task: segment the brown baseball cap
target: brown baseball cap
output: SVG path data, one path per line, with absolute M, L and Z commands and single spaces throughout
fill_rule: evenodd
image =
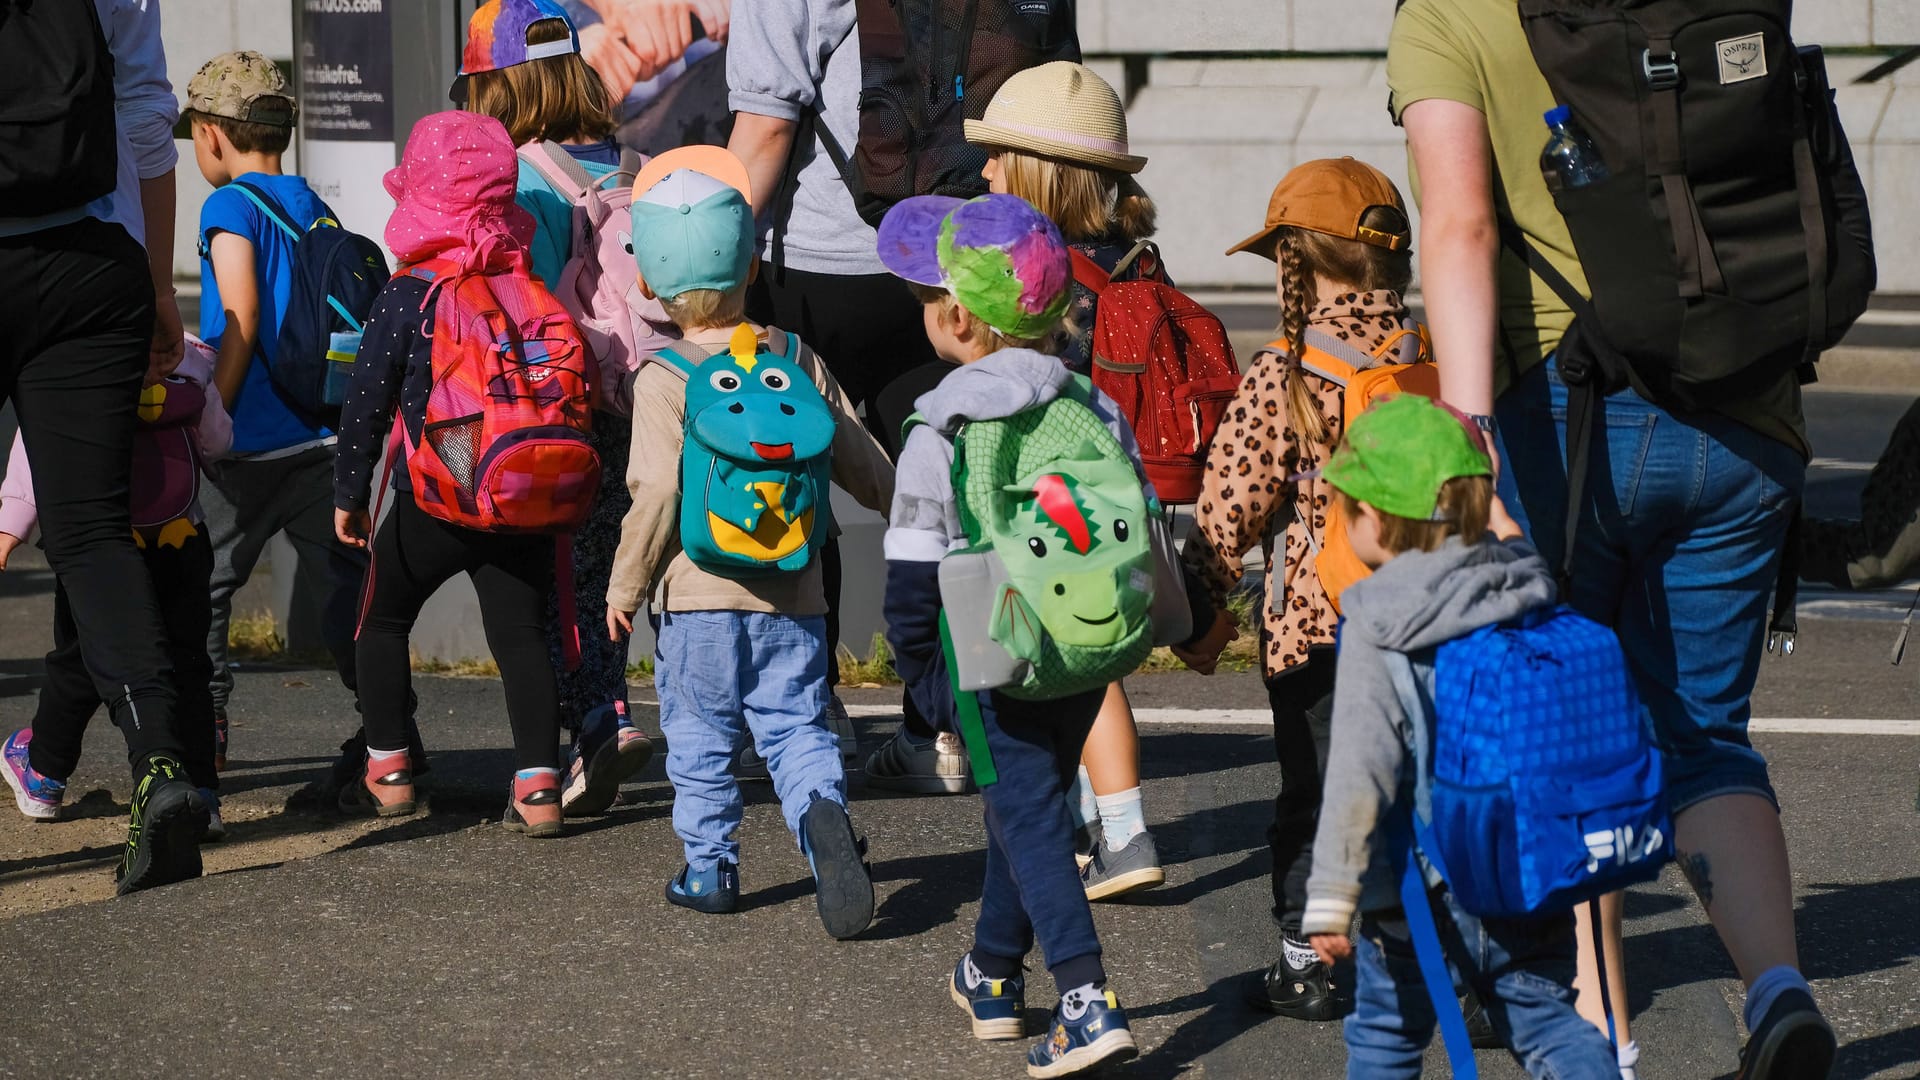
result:
M 1411 230 L 1402 198 L 1390 179 L 1376 168 L 1350 157 L 1312 160 L 1290 170 L 1271 193 L 1262 229 L 1228 250 L 1228 254 L 1249 250 L 1270 259 L 1275 258 L 1271 245 L 1264 243 L 1280 227 L 1291 226 L 1398 251 L 1410 248 Z M 1400 224 L 1396 231 L 1380 231 L 1361 224 L 1368 212 L 1379 206 L 1397 211 Z
M 221 54 L 203 64 L 187 85 L 185 108 L 206 115 L 279 127 L 293 127 L 296 111 L 295 102 L 280 71 L 268 58 L 252 49 Z

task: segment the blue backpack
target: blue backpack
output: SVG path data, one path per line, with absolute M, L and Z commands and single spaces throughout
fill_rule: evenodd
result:
M 728 350 L 710 356 L 680 341 L 657 351 L 649 361 L 663 364 L 687 381 L 681 472 L 680 541 L 691 562 L 710 573 L 736 580 L 804 570 L 831 530 L 831 448 L 837 420 L 810 375 L 796 363 L 801 346 L 794 336 L 769 327 L 770 348 L 759 344 L 752 326 L 743 323 L 734 332 Z
M 1659 752 L 1648 736 L 1626 661 L 1613 632 L 1565 607 L 1539 608 L 1515 621 L 1487 626 L 1436 649 L 1430 822 L 1414 826 L 1419 845 L 1465 911 L 1481 916 L 1514 917 L 1567 911 L 1579 903 L 1654 877 L 1672 856 L 1672 832 Z
M 232 184 L 293 240 L 292 286 L 273 350 L 265 353 L 270 379 L 289 406 L 328 427 L 336 426 L 368 313 L 390 275 L 382 250 L 370 239 L 347 230 L 331 217 L 321 217 L 303 228 L 296 224 L 267 192 L 243 181 Z

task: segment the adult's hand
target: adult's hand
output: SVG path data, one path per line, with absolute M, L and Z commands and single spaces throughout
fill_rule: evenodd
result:
M 21 538 L 8 533 L 0 532 L 0 571 L 5 571 L 12 551 L 22 542 Z
M 669 65 L 681 58 L 693 41 L 691 23 L 695 10 L 693 0 L 594 0 L 593 6 L 598 10 L 605 25 L 619 38 L 638 63 L 640 72 L 636 81 L 651 79 Z M 624 98 L 633 85 L 629 85 L 618 92 L 618 97 Z
M 625 98 L 634 85 L 642 81 L 642 64 L 619 36 L 604 24 L 597 24 L 580 30 L 582 57 L 607 86 L 610 100 L 617 104 Z
M 184 354 L 184 329 L 176 300 L 170 288 L 165 294 L 156 297 L 155 324 L 149 350 L 149 364 L 145 382 L 149 386 L 170 374 L 179 366 Z

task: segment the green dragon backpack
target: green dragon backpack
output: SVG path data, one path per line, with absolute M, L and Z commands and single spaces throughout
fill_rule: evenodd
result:
M 1090 407 L 1092 384 L 1077 376 L 1065 394 L 1043 406 L 1001 419 L 969 422 L 956 434 L 953 479 L 961 523 L 970 545 L 947 555 L 941 571 L 950 645 L 962 655 L 1001 652 L 985 667 L 1001 669 L 1007 681 L 990 678 L 988 684 L 1017 699 L 1050 700 L 1098 688 L 1134 672 L 1153 647 L 1154 558 L 1149 537 L 1158 508 L 1150 500 L 1129 455 Z M 956 577 L 947 570 L 969 562 L 990 567 L 984 589 L 977 574 Z M 956 691 L 986 689 L 977 678 L 971 687 L 956 668 Z
M 834 416 L 812 379 L 797 363 L 798 341 L 778 330 L 768 332 L 773 348 L 760 347 L 751 327 L 743 323 L 734 333 L 728 351 L 708 356 L 677 343 L 657 351 L 653 358 L 687 380 L 685 428 L 681 464 L 680 541 L 692 563 L 713 574 L 738 579 L 802 570 L 830 532 L 830 451 L 836 428 Z

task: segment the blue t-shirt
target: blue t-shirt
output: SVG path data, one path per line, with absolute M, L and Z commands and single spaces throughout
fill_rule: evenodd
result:
M 534 217 L 537 229 L 529 251 L 532 273 L 550 288 L 557 286 L 560 274 L 571 254 L 570 246 L 573 223 L 573 203 L 555 189 L 535 167 L 522 160 L 518 164 L 516 202 Z M 608 140 L 599 143 L 563 146 L 583 167 L 588 174 L 597 179 L 617 170 L 620 156 L 617 145 Z
M 314 426 L 289 407 L 272 384 L 263 354 L 275 348 L 292 287 L 295 240 L 239 189 L 229 186 L 216 190 L 203 204 L 198 231 L 202 261 L 202 288 L 199 335 L 217 349 L 226 327 L 226 315 L 208 251 L 214 232 L 229 232 L 247 239 L 253 245 L 260 304 L 259 347 L 251 361 L 239 397 L 231 406 L 234 454 L 263 453 L 314 442 L 330 434 L 324 427 Z M 298 227 L 333 213 L 300 176 L 250 173 L 238 178 L 264 191 Z

